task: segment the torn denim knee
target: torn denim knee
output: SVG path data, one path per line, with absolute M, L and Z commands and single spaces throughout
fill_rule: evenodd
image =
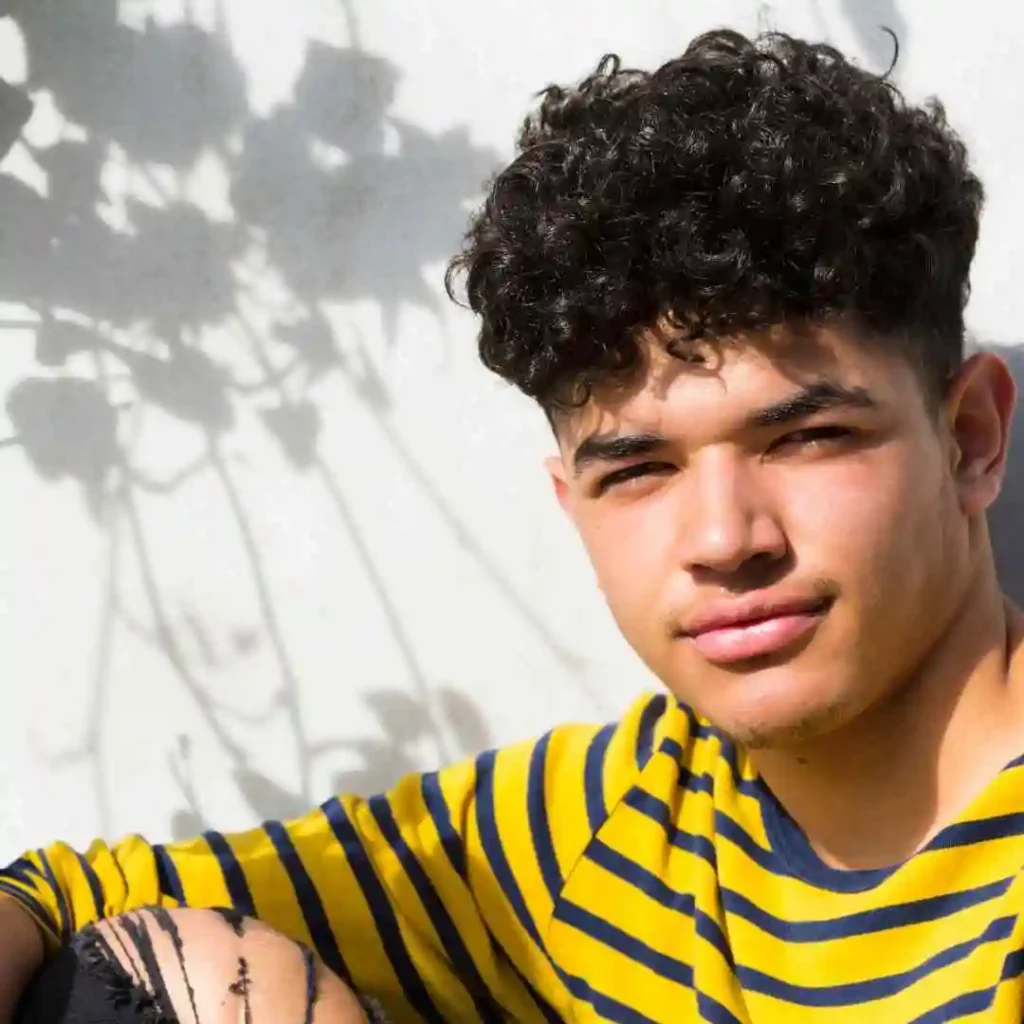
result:
M 25 996 L 16 1019 L 18 1024 L 62 1024 L 66 1021 L 81 1024 L 107 1022 L 117 1024 L 180 1024 L 169 1007 L 161 1005 L 157 997 L 138 984 L 110 952 L 100 934 L 90 927 L 75 935 L 69 946 L 59 952 L 39 975 Z
M 116 927 L 103 932 L 92 926 L 85 928 L 43 971 L 30 990 L 19 1013 L 16 1024 L 172 1024 L 202 1024 L 191 982 L 187 951 L 173 915 L 158 907 L 118 917 Z M 240 1001 L 239 1020 L 249 1024 L 263 1024 L 253 1012 L 251 992 L 258 979 L 254 979 L 245 956 L 238 956 L 236 976 L 228 983 L 227 991 Z M 305 1004 L 301 1022 L 298 1018 L 294 1024 L 312 1024 L 318 989 L 316 959 L 311 950 L 300 946 L 305 964 Z M 239 939 L 245 935 L 245 919 L 231 911 L 218 910 L 217 914 Z M 158 957 L 153 944 L 154 928 L 169 938 L 174 957 Z M 373 1000 L 360 1000 L 369 1024 L 385 1024 L 384 1016 Z M 172 977 L 183 983 L 184 998 L 172 999 L 166 978 Z

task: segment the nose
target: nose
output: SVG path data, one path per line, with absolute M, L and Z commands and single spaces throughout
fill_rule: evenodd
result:
M 738 457 L 726 452 L 706 452 L 707 458 L 690 466 L 680 532 L 681 560 L 687 570 L 694 574 L 733 575 L 760 567 L 775 565 L 788 554 L 789 544 L 784 530 L 772 505 L 770 495 L 759 482 L 756 469 L 744 465 Z

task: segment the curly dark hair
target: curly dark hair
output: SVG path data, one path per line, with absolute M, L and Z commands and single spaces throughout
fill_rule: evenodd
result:
M 913 358 L 931 390 L 942 392 L 964 355 L 964 309 L 984 190 L 938 101 L 910 106 L 890 80 L 856 67 L 836 49 L 773 32 L 751 37 L 719 29 L 697 37 L 681 56 L 650 72 L 626 69 L 611 55 L 576 87 L 549 86 L 522 127 L 515 160 L 492 181 L 486 202 L 472 219 L 463 250 L 447 269 L 449 295 L 464 275 L 468 305 L 482 318 L 478 350 L 485 365 L 551 410 L 584 402 L 595 384 L 635 370 L 641 362 L 638 333 L 666 320 L 680 329 L 680 338 L 723 338 L 784 323 L 819 323 L 842 317 Z

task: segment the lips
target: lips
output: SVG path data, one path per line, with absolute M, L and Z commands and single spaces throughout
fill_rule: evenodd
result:
M 817 597 L 736 603 L 712 607 L 689 624 L 683 635 L 707 661 L 719 664 L 731 664 L 756 658 L 780 654 L 801 640 L 821 623 L 831 604 L 830 600 Z

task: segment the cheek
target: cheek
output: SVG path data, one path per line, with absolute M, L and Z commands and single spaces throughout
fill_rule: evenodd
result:
M 868 459 L 817 475 L 813 490 L 815 500 L 790 501 L 785 514 L 786 528 L 801 567 L 837 578 L 838 582 L 873 589 L 884 585 L 888 578 L 899 574 L 908 585 L 925 568 L 930 550 L 941 547 L 948 533 L 950 502 L 956 499 L 939 467 L 919 458 L 915 466 L 910 452 L 900 457 Z M 808 494 L 806 487 L 792 493 Z
M 624 629 L 631 629 L 634 621 L 655 625 L 654 617 L 649 614 L 661 601 L 675 568 L 672 552 L 672 532 L 654 508 L 642 509 L 636 507 L 603 516 L 600 521 L 580 524 L 580 533 L 594 569 L 597 581 L 614 616 Z

